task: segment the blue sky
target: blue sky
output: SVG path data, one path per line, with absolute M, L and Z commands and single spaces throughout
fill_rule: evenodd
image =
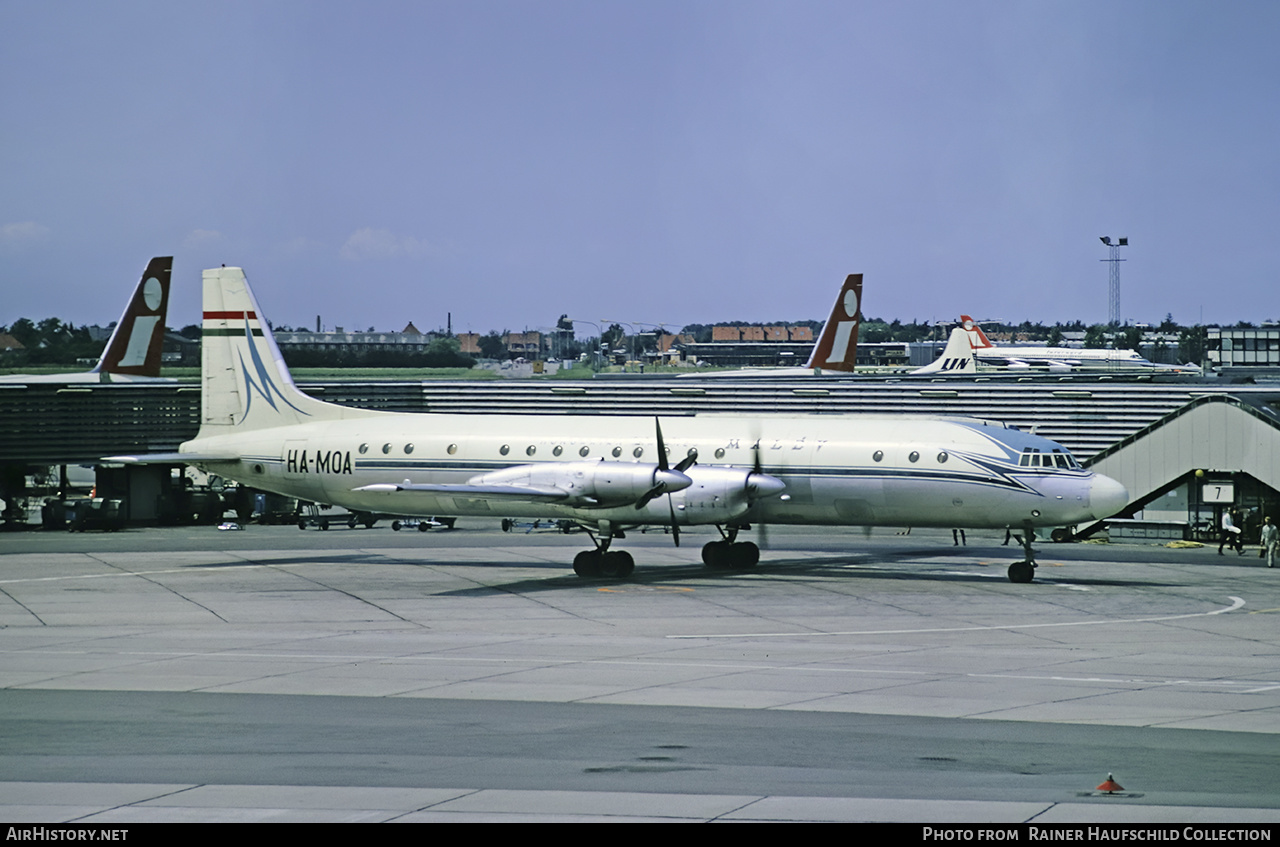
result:
M 1107 269 L 1101 235 L 1123 236 L 1122 316 L 1135 321 L 1229 322 L 1280 318 L 1280 4 L 1272 2 L 851 2 L 468 0 L 457 2 L 0 2 L 0 324 L 54 315 L 78 324 L 113 321 L 149 256 L 175 255 L 171 326 L 198 322 L 200 269 L 222 264 L 243 266 L 273 323 L 363 329 L 438 328 L 452 311 L 454 331 L 548 327 L 564 312 L 583 321 L 620 320 L 639 324 L 824 319 L 845 273 L 864 272 L 866 315 L 908 319 L 1107 320 Z

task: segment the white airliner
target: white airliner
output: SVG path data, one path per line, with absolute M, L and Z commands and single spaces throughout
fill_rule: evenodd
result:
M 172 454 L 107 458 L 107 462 L 184 462 L 270 492 L 377 513 L 569 519 L 589 530 L 596 547 L 576 555 L 573 569 L 580 575 L 627 576 L 635 566 L 631 554 L 609 548 L 627 529 L 647 525 L 669 525 L 677 545 L 681 527 L 714 525 L 723 538 L 703 546 L 702 558 L 710 568 L 749 568 L 758 562 L 759 548 L 737 536 L 752 523 L 990 528 L 1021 529 L 1026 557 L 1009 568 L 1010 580 L 1031 581 L 1035 566 L 1031 542 L 1036 528 L 1067 526 L 1110 516 L 1127 503 L 1127 492 L 1118 482 L 1083 469 L 1061 444 L 994 423 L 973 419 L 849 416 L 697 416 L 668 418 L 579 416 L 415 414 L 361 410 L 318 401 L 296 389 L 241 269 L 219 268 L 204 271 L 202 426 L 197 436 Z
M 96 365 L 91 371 L 77 373 L 37 375 L 9 375 L 0 377 L 0 383 L 54 383 L 59 384 L 124 382 L 175 381 L 159 377 L 171 278 L 172 257 L 154 257 L 148 264 Z
M 821 376 L 824 371 L 855 373 L 858 333 L 861 317 L 860 309 L 863 281 L 863 274 L 849 274 L 838 295 L 805 367 L 761 367 L 709 372 L 680 374 L 679 378 L 740 378 L 744 377 L 781 378 L 796 376 Z
M 1075 370 L 1135 370 L 1152 369 L 1191 373 L 1199 373 L 1201 369 L 1193 365 L 1163 365 L 1149 361 L 1133 350 L 1053 347 L 1045 346 L 999 346 L 992 344 L 978 324 L 969 315 L 961 315 L 961 325 L 971 344 L 978 364 L 1015 369 L 1045 368 L 1051 372 L 1065 372 Z

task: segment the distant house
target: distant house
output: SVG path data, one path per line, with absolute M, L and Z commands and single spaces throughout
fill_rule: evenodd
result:
M 813 344 L 813 332 L 809 326 L 713 326 L 711 343 L 698 343 L 682 338 L 671 344 L 679 351 L 679 359 L 717 366 L 782 366 L 802 364 L 807 360 Z
M 543 334 L 534 330 L 526 332 L 510 332 L 502 337 L 504 343 L 509 354 L 513 354 L 531 359 L 540 359 L 543 345 Z
M 435 337 L 435 333 L 422 333 L 410 322 L 402 332 L 345 332 L 341 326 L 330 332 L 276 330 L 273 335 L 282 351 L 297 350 L 361 352 L 376 351 L 393 351 L 416 352 L 424 351 Z

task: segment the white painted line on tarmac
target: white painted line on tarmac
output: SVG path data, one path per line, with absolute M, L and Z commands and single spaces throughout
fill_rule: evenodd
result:
M 297 562 L 282 562 L 280 563 L 209 565 L 190 565 L 183 567 L 149 571 L 125 571 L 101 573 L 6 579 L 0 581 L 0 585 L 88 579 L 130 577 L 145 577 L 159 575 L 181 573 L 201 573 L 225 570 L 235 570 L 239 571 L 299 566 Z
M 769 632 L 697 635 L 669 635 L 664 637 L 671 639 L 697 639 L 808 637 L 922 634 L 938 633 L 1014 630 L 1154 622 L 1194 618 L 1217 615 L 1236 610 L 1244 606 L 1245 600 L 1231 595 L 1232 605 L 1206 612 L 1177 615 L 1122 619 L 1095 619 L 1078 621 L 958 627 L 824 632 L 814 630 L 794 632 Z
M 421 655 L 331 654 L 219 650 L 206 652 L 184 651 L 128 651 L 27 649 L 21 650 L 0 650 L 0 655 L 47 656 L 115 656 L 148 659 L 220 659 L 310 662 L 315 664 L 297 669 L 305 673 L 336 665 L 365 664 L 379 665 L 402 664 L 458 664 L 501 667 L 507 673 L 528 673 L 577 666 L 602 666 L 624 668 L 695 669 L 713 672 L 715 676 L 733 673 L 769 672 L 795 674 L 859 675 L 881 677 L 937 678 L 951 676 L 975 679 L 1007 679 L 1043 682 L 1160 687 L 1184 686 L 1218 689 L 1252 686 L 1236 693 L 1246 694 L 1263 693 L 1280 689 L 1280 684 L 1259 685 L 1264 680 L 1200 679 L 1161 679 L 1141 677 L 962 672 L 950 674 L 942 671 L 876 667 L 857 667 L 808 664 L 747 662 L 739 661 L 549 658 L 456 656 L 452 655 Z M 474 680 L 462 678 L 445 682 L 433 681 L 428 687 L 447 689 L 456 684 L 465 684 Z M 10 688 L 38 688 L 38 685 L 17 685 Z

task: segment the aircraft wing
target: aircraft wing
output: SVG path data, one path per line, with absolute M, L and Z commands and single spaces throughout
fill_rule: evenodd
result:
M 566 501 L 573 497 L 570 493 L 554 486 L 534 485 L 474 484 L 414 484 L 407 481 L 400 483 L 381 483 L 362 486 L 352 490 L 390 494 L 415 493 L 425 493 L 514 502 L 533 502 Z
M 240 454 L 220 453 L 174 453 L 157 453 L 103 457 L 100 461 L 109 464 L 144 465 L 149 464 L 197 464 L 202 462 L 225 461 L 238 461 L 243 458 Z

